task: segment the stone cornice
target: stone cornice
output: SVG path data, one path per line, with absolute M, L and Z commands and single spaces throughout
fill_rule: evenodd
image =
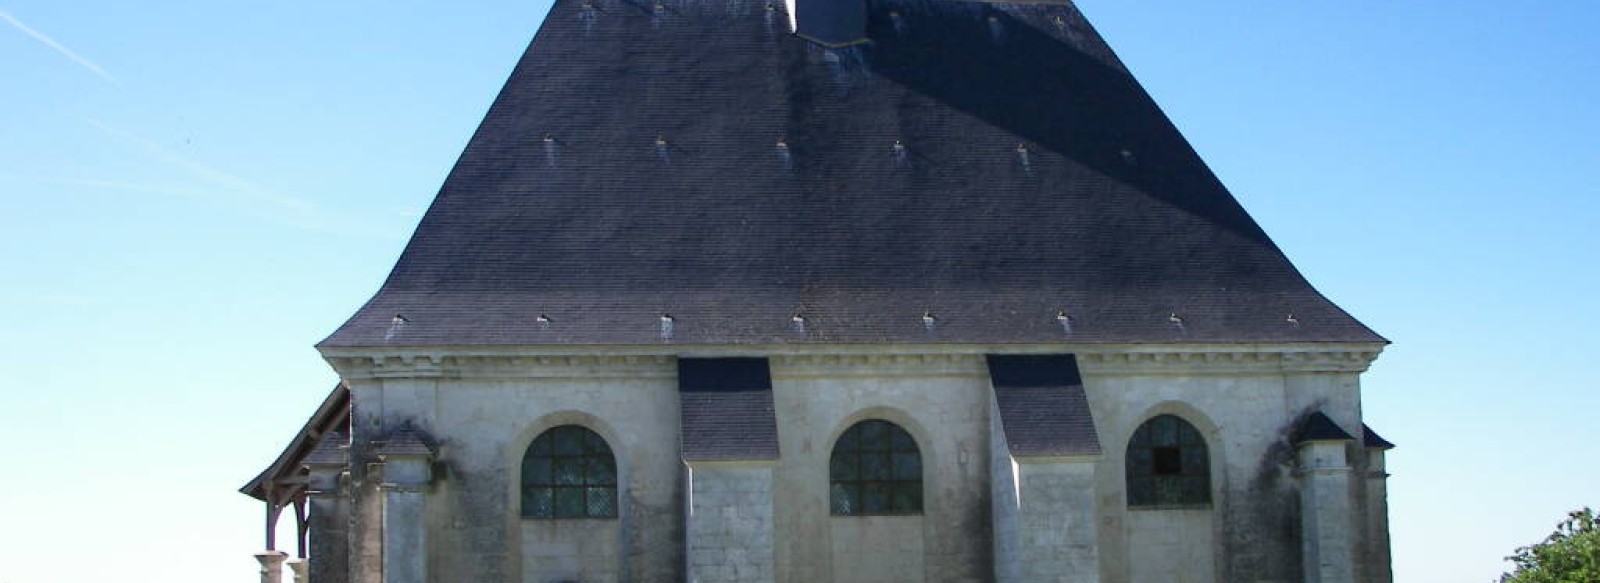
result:
M 1113 375 L 1192 374 L 1253 374 L 1276 373 L 1339 372 L 1359 373 L 1367 370 L 1381 351 L 1376 348 L 1336 350 L 1214 350 L 1206 351 L 1184 350 L 1124 352 L 1091 352 L 1078 355 L 1080 367 L 1086 374 Z
M 1084 375 L 1214 375 L 1364 372 L 1383 349 L 1380 344 L 1283 344 L 1275 345 L 903 345 L 655 347 L 570 346 L 566 347 L 488 348 L 467 347 L 324 350 L 324 357 L 346 381 L 393 378 L 673 378 L 676 357 L 768 355 L 772 360 L 775 378 L 874 376 L 969 376 L 986 374 L 983 354 L 1076 353 Z

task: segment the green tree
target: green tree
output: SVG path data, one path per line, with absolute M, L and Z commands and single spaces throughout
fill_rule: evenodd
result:
M 1589 508 L 1571 512 L 1558 526 L 1555 532 L 1540 543 L 1520 548 L 1507 559 L 1516 565 L 1515 570 L 1502 576 L 1499 583 L 1600 583 L 1600 514 Z

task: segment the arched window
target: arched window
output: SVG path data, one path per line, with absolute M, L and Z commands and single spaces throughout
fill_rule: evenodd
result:
M 830 461 L 831 514 L 838 516 L 877 515 L 919 515 L 923 509 L 922 468 L 920 453 L 916 443 L 904 429 L 890 422 L 879 420 L 867 420 L 853 426 L 842 434 L 834 446 Z
M 1204 438 L 1190 423 L 1174 415 L 1160 415 L 1147 421 L 1136 430 L 1128 445 L 1126 457 L 1127 495 L 1129 507 L 1190 506 L 1210 504 L 1211 498 L 1209 458 Z
M 618 491 L 617 468 L 613 452 L 603 438 L 589 429 L 574 424 L 551 429 L 540 435 L 528 448 L 522 461 L 522 514 L 523 518 L 550 519 L 615 518 L 618 512 L 617 495 Z

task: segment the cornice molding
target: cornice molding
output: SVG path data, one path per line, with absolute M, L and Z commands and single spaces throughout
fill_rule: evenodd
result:
M 1266 374 L 1328 372 L 1358 373 L 1366 371 L 1379 354 L 1378 349 L 1362 350 L 1302 350 L 1280 351 L 1246 350 L 1106 352 L 1087 352 L 1079 355 L 1080 368 L 1087 374 L 1107 375 L 1192 374 Z
M 1358 373 L 1366 371 L 1382 350 L 1381 345 L 1288 345 L 1153 346 L 1149 345 L 994 345 L 869 346 L 857 345 L 797 348 L 785 346 L 676 347 L 672 353 L 652 352 L 650 347 L 562 347 L 558 352 L 549 347 L 476 349 L 468 347 L 432 349 L 373 349 L 324 352 L 324 357 L 345 381 L 410 378 L 675 378 L 677 357 L 736 356 L 769 356 L 775 378 L 878 376 L 969 376 L 986 374 L 985 354 L 1076 353 L 1082 373 L 1089 376 L 1151 375 L 1234 375 L 1308 373 Z
M 675 357 L 667 355 L 453 355 L 412 353 L 389 356 L 336 356 L 325 358 L 346 381 L 404 378 L 663 378 L 676 376 Z

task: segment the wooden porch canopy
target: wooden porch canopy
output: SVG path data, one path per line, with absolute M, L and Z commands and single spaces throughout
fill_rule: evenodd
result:
M 274 462 L 239 490 L 240 492 L 266 503 L 266 550 L 276 551 L 276 529 L 277 519 L 285 508 L 294 507 L 297 521 L 297 549 L 299 557 L 305 558 L 307 543 L 306 498 L 308 491 L 308 476 L 305 463 L 330 435 L 348 435 L 350 418 L 350 394 L 347 386 L 340 382 L 332 391 Z M 335 447 L 339 444 L 328 442 L 328 446 Z

